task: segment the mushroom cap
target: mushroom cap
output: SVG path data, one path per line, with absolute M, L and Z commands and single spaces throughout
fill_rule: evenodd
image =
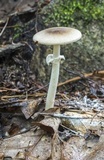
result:
M 82 35 L 80 31 L 76 29 L 67 27 L 52 27 L 54 28 L 49 28 L 41 31 L 37 33 L 33 36 L 33 41 L 36 43 L 47 45 L 58 45 L 67 44 L 73 42 L 74 42 L 80 39 Z

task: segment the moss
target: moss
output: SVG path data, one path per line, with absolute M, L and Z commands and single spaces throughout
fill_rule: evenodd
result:
M 57 26 L 64 25 L 62 26 L 67 26 L 71 23 L 77 21 L 79 21 L 81 19 L 87 22 L 91 22 L 93 20 L 98 20 L 102 21 L 104 18 L 104 1 L 102 0 L 74 0 L 70 1 L 66 0 L 55 0 L 57 1 L 48 6 L 47 10 L 44 10 L 45 14 L 45 18 L 44 19 L 45 23 L 50 23 L 51 25 L 55 23 Z

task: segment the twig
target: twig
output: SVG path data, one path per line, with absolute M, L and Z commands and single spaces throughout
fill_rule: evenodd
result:
M 16 88 L 17 89 L 15 89 L 3 87 L 0 87 L 0 92 L 11 91 L 15 92 L 19 92 L 21 91 Z
M 34 93 L 39 91 L 47 87 L 49 84 L 46 84 L 46 85 L 40 88 L 35 90 Z M 30 87 L 32 88 L 28 89 L 28 91 L 32 91 L 30 90 L 34 89 L 34 87 Z
M 92 117 L 80 117 L 68 116 L 63 114 L 51 113 L 39 113 L 40 115 L 49 116 L 56 118 L 60 118 L 71 119 L 92 119 Z
M 97 113 L 94 115 L 93 116 L 90 123 L 91 124 L 95 118 L 99 113 L 100 112 Z
M 1 32 L 0 31 L 0 35 L 1 37 L 6 28 L 8 24 L 9 18 L 10 17 L 8 17 L 6 22 Z
M 26 95 L 15 95 L 11 96 L 3 96 L 2 95 L 1 100 L 4 101 L 11 98 L 19 98 L 23 99 L 26 98 Z M 38 97 L 45 96 L 47 94 L 45 93 L 36 93 L 34 94 L 28 94 L 28 97 Z
M 76 73 L 78 72 L 75 73 L 74 71 L 68 70 L 64 67 L 61 68 L 63 69 L 67 72 L 72 75 L 83 77 L 83 73 Z
M 37 10 L 36 14 L 35 27 L 35 31 L 37 34 L 38 30 L 37 28 L 39 27 L 37 27 L 38 25 L 38 14 L 39 14 Z
M 67 80 L 64 82 L 59 83 L 58 86 L 59 87 L 63 85 L 65 85 L 71 82 L 72 82 L 82 79 L 95 75 L 101 75 L 99 74 L 104 75 L 104 70 L 100 71 L 96 71 L 98 72 L 84 74 L 83 77 L 78 77 L 80 76 Z
M 82 134 L 78 132 L 71 129 L 67 127 L 62 124 L 60 124 L 61 126 L 67 130 L 68 130 L 74 134 L 75 135 L 79 135 L 82 137 L 84 136 L 81 135 Z

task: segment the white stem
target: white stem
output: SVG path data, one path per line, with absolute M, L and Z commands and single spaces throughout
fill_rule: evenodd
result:
M 55 45 L 53 48 L 53 55 L 52 70 L 51 76 L 48 92 L 46 102 L 46 107 L 45 108 L 46 110 L 50 108 L 53 108 L 54 106 L 55 97 L 57 88 L 58 80 L 59 76 L 60 62 L 60 58 L 58 61 L 57 59 L 60 55 L 60 45 Z

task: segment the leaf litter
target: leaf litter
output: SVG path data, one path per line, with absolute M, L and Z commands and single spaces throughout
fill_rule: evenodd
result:
M 28 94 L 24 95 L 25 88 L 23 86 L 20 90 L 20 85 L 25 86 L 24 82 L 21 80 L 21 84 L 15 87 L 14 83 L 5 82 L 5 86 L 0 88 L 1 95 L 0 108 L 0 159 L 7 159 L 9 158 L 15 160 L 21 159 L 32 160 L 78 160 L 76 159 L 85 160 L 89 159 L 94 160 L 99 160 L 104 159 L 104 152 L 103 154 L 104 146 L 104 94 L 103 79 L 104 78 L 100 77 L 100 83 L 98 80 L 99 74 L 97 77 L 93 75 L 92 77 L 76 81 L 70 83 L 77 83 L 80 87 L 75 90 L 70 91 L 61 88 L 56 96 L 55 104 L 54 108 L 46 111 L 44 110 L 45 102 L 45 98 L 47 89 L 41 84 L 36 83 L 36 86 L 32 87 L 28 86 Z M 69 89 L 71 84 L 65 84 Z M 36 90 L 34 93 L 34 89 Z

